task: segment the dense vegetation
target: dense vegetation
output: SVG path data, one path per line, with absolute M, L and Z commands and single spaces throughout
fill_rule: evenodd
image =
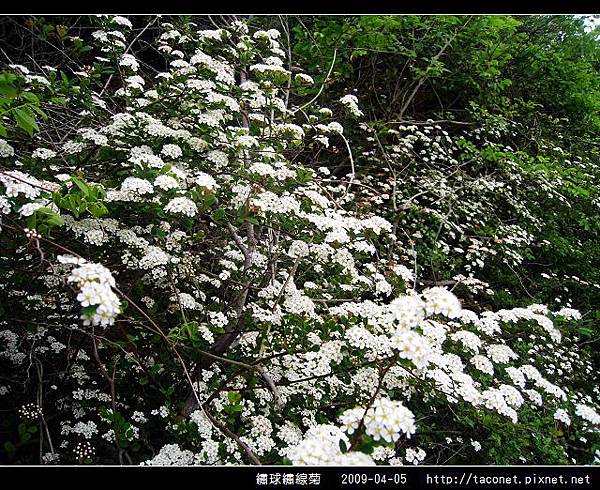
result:
M 598 368 L 600 329 L 600 41 L 583 19 L 569 16 L 145 17 L 3 17 L 0 21 L 0 461 L 5 464 L 284 464 L 592 464 L 600 461 Z

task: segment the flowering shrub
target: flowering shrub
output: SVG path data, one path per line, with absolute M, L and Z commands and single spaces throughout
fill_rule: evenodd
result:
M 12 133 L 0 141 L 0 200 L 3 279 L 0 360 L 9 378 L 1 377 L 0 396 L 33 402 L 11 416 L 29 437 L 4 444 L 5 457 L 26 460 L 26 443 L 39 431 L 42 463 L 109 462 L 150 465 L 275 463 L 310 464 L 411 464 L 462 461 L 593 462 L 595 445 L 582 451 L 573 440 L 598 444 L 597 394 L 579 389 L 578 378 L 595 374 L 592 362 L 570 333 L 582 315 L 568 302 L 555 308 L 533 303 L 492 311 L 472 297 L 493 292 L 475 273 L 490 254 L 517 268 L 533 238 L 522 226 L 497 224 L 497 248 L 467 237 L 477 219 L 489 224 L 493 203 L 464 224 L 429 203 L 423 212 L 442 220 L 457 243 L 436 240 L 436 247 L 460 249 L 466 263 L 453 263 L 454 283 L 427 285 L 419 279 L 418 249 L 432 244 L 418 232 L 424 221 L 410 214 L 417 197 L 396 208 L 414 184 L 425 194 L 435 188 L 465 206 L 484 191 L 506 200 L 528 218 L 537 219 L 521 206 L 513 189 L 494 179 L 476 179 L 457 194 L 448 184 L 444 165 L 394 182 L 393 205 L 379 209 L 392 184 L 365 177 L 357 165 L 370 154 L 356 153 L 346 133 L 364 114 L 355 95 L 344 95 L 338 102 L 352 116 L 349 124 L 304 91 L 315 82 L 310 74 L 292 73 L 279 30 L 254 28 L 238 20 L 208 31 L 189 21 L 177 25 L 154 18 L 161 31 L 153 39 L 153 56 L 159 56 L 164 69 L 154 73 L 133 50 L 132 23 L 123 17 L 103 17 L 91 35 L 94 63 L 69 75 L 48 68 L 34 75 L 25 66 L 13 65 L 12 74 L 49 106 L 48 121 L 76 114 L 76 126 L 36 132 L 34 148 Z M 428 161 L 450 162 L 465 138 L 452 140 L 441 128 L 388 130 L 386 158 L 402 166 L 419 144 Z M 533 428 L 544 435 L 547 447 L 521 447 L 510 456 L 499 453 L 497 440 Z M 347 176 L 333 176 L 317 155 L 332 144 L 343 148 L 351 170 Z M 551 182 L 536 174 L 543 192 L 555 192 Z M 445 286 L 465 285 L 466 300 Z M 51 100 L 63 89 L 64 101 Z M 512 164 L 504 171 L 519 176 Z

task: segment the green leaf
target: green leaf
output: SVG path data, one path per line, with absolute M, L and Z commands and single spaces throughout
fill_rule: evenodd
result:
M 214 219 L 218 221 L 224 218 L 226 214 L 226 212 L 224 209 L 220 208 L 218 209 L 216 209 L 214 213 Z
M 36 216 L 38 223 L 43 223 L 50 226 L 63 226 L 64 222 L 61 216 L 53 210 L 47 207 L 43 207 L 36 210 Z
M 16 448 L 14 444 L 12 442 L 8 441 L 7 440 L 4 444 L 4 449 L 8 454 L 12 454 L 16 452 Z
M 81 191 L 86 197 L 89 195 L 90 189 L 88 184 L 84 181 L 78 177 L 72 175 L 71 180 Z
M 228 399 L 231 404 L 235 404 L 239 402 L 241 400 L 241 396 L 239 392 L 231 391 L 229 392 L 228 393 Z
M 39 103 L 40 102 L 38 96 L 31 92 L 24 92 L 22 95 L 23 99 L 33 104 L 38 105 Z
M 32 115 L 30 111 L 22 108 L 16 108 L 12 110 L 13 116 L 18 127 L 24 130 L 31 136 L 32 136 L 34 132 L 39 131 L 39 127 L 35 119 Z
M 16 75 L 7 73 L 2 73 L 0 76 L 0 96 L 10 99 L 14 98 L 18 95 L 18 91 L 17 87 L 13 83 L 16 79 Z
M 108 214 L 108 210 L 104 204 L 97 202 L 88 205 L 88 210 L 92 215 L 94 218 L 98 218 Z

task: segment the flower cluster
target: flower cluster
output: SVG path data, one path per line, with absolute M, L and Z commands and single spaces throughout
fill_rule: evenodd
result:
M 84 259 L 66 255 L 56 257 L 59 262 L 73 267 L 66 281 L 76 284 L 79 289 L 77 298 L 84 310 L 82 317 L 85 325 L 100 325 L 105 326 L 112 325 L 120 311 L 121 302 L 113 290 L 116 286 L 115 279 L 107 268 L 99 264 L 88 262 Z
M 296 465 L 334 465 L 338 466 L 347 465 L 375 465 L 374 461 L 367 455 L 363 453 L 350 451 L 346 452 L 342 452 L 340 445 L 342 444 L 348 447 L 350 443 L 345 434 L 337 427 L 330 425 L 319 425 L 310 429 L 305 435 L 304 439 L 298 444 L 289 448 L 287 452 L 289 459 Z
M 360 424 L 364 424 L 365 431 L 376 440 L 383 440 L 387 442 L 396 442 L 402 434 L 409 438 L 414 434 L 416 430 L 414 414 L 404 406 L 401 402 L 395 401 L 385 398 L 378 398 L 366 411 L 360 408 L 356 408 L 346 411 L 341 415 L 340 420 L 350 435 L 357 430 Z
M 196 215 L 197 211 L 197 207 L 195 203 L 191 200 L 185 197 L 178 197 L 171 199 L 167 204 L 164 209 L 167 212 L 175 214 L 181 214 L 185 216 L 192 217 Z
M 357 117 L 363 116 L 365 114 L 358 108 L 358 100 L 356 96 L 349 94 L 341 98 L 339 102 L 345 106 L 351 114 Z
M 25 419 L 33 420 L 37 418 L 42 415 L 42 409 L 37 404 L 33 403 L 29 403 L 22 406 L 19 410 L 19 414 Z

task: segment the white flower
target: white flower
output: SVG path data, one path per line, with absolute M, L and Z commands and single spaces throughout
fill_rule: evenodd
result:
M 288 251 L 288 255 L 292 258 L 299 258 L 306 257 L 309 253 L 309 246 L 304 241 L 298 240 L 294 240 L 290 246 Z
M 33 203 L 28 203 L 24 205 L 20 208 L 19 212 L 21 216 L 29 216 L 33 215 L 34 212 L 41 208 L 45 206 L 45 204 L 40 202 L 31 202 Z
M 340 123 L 334 122 L 330 122 L 326 127 L 327 130 L 333 133 L 342 134 L 343 134 L 343 128 Z
M 29 74 L 30 72 L 30 70 L 24 66 L 23 65 L 13 64 L 9 64 L 9 66 L 10 68 L 18 70 L 25 75 Z
M 353 409 L 347 410 L 341 415 L 340 420 L 349 434 L 352 434 L 358 427 L 364 414 L 364 425 L 366 433 L 371 436 L 376 440 L 384 440 L 388 442 L 397 441 L 403 433 L 409 439 L 416 430 L 414 414 L 409 410 L 400 402 L 391 400 L 387 398 L 378 398 L 367 411 L 358 407 Z
M 485 347 L 486 352 L 493 362 L 499 364 L 508 364 L 511 360 L 519 358 L 518 356 L 509 346 L 502 344 L 492 344 Z
M 393 272 L 400 277 L 406 282 L 408 283 L 412 283 L 413 282 L 415 278 L 413 272 L 405 266 L 403 265 L 397 265 L 393 267 Z
M 14 155 L 14 149 L 8 144 L 6 140 L 0 138 L 0 158 L 9 157 L 10 157 Z
M 194 179 L 195 183 L 200 187 L 207 190 L 211 191 L 219 187 L 213 177 L 203 172 L 198 172 Z
M 557 314 L 555 315 L 564 317 L 566 319 L 578 320 L 582 318 L 581 314 L 578 310 L 570 308 L 565 307 L 555 313 Z
M 154 186 L 167 191 L 173 189 L 179 188 L 179 182 L 174 177 L 167 175 L 158 175 L 154 181 Z
M 121 191 L 126 192 L 130 192 L 135 194 L 140 195 L 150 194 L 154 192 L 153 186 L 150 182 L 145 179 L 134 177 L 128 177 L 121 183 Z
M 195 454 L 191 451 L 187 450 L 183 450 L 176 444 L 167 444 L 161 448 L 158 454 L 151 459 L 141 463 L 141 465 L 152 466 L 189 466 L 199 464 L 199 455 Z
M 112 19 L 115 23 L 129 28 L 130 30 L 132 27 L 132 23 L 126 18 L 122 16 L 114 16 Z
M 477 441 L 473 440 L 472 439 L 471 444 L 473 447 L 475 452 L 479 452 L 480 451 L 482 447 L 480 443 Z
M 32 157 L 34 158 L 38 158 L 44 160 L 50 159 L 55 157 L 56 156 L 56 152 L 52 150 L 43 148 L 38 148 L 32 153 Z
M 300 74 L 295 75 L 295 80 L 299 83 L 306 85 L 313 85 L 314 83 L 314 79 L 310 76 L 306 74 L 302 73 L 298 73 Z
M 139 66 L 138 62 L 134 56 L 130 54 L 123 54 L 123 55 L 119 63 L 121 67 L 122 66 L 130 68 L 134 72 L 138 70 Z
M 344 105 L 348 109 L 350 113 L 357 117 L 364 115 L 364 113 L 359 109 L 358 104 L 358 100 L 356 96 L 348 94 L 339 99 L 340 103 Z
M 600 416 L 592 407 L 582 404 L 577 404 L 575 408 L 575 412 L 578 416 L 594 425 L 600 424 Z
M 145 84 L 145 80 L 141 77 L 137 75 L 136 75 L 125 78 L 125 82 L 128 88 L 142 90 Z
M 374 465 L 375 463 L 371 457 L 366 454 L 352 451 L 343 453 L 340 447 L 341 443 L 346 447 L 350 447 L 350 442 L 341 429 L 331 425 L 317 425 L 307 431 L 303 440 L 299 443 L 291 447 L 286 451 L 293 465 L 335 465 L 356 466 Z
M 554 415 L 554 419 L 562 422 L 566 425 L 569 426 L 571 423 L 571 419 L 568 414 L 564 409 L 559 408 L 555 411 Z
M 449 337 L 453 340 L 459 342 L 466 348 L 477 353 L 481 347 L 482 343 L 481 339 L 473 332 L 463 330 L 454 333 Z
M 9 214 L 11 211 L 11 204 L 9 200 L 4 196 L 0 196 L 0 213 L 5 214 Z
M 477 370 L 490 375 L 494 375 L 494 368 L 492 363 L 487 357 L 480 355 L 476 355 L 470 359 Z
M 456 296 L 445 288 L 439 287 L 434 287 L 424 291 L 422 296 L 426 303 L 426 307 L 428 315 L 435 314 L 441 314 L 450 318 L 456 318 L 460 315 L 461 307 L 460 302 Z
M 244 135 L 237 136 L 235 140 L 235 144 L 239 147 L 244 148 L 249 148 L 258 147 L 259 143 L 257 139 L 251 135 L 247 135 L 243 134 Z
M 503 392 L 501 390 L 494 388 L 489 388 L 481 393 L 481 403 L 485 407 L 509 418 L 515 423 L 518 421 L 517 412 L 508 404 Z
M 406 328 L 413 328 L 419 325 L 425 318 L 425 303 L 417 296 L 400 296 L 392 301 L 389 306 L 390 309 L 393 316 L 400 326 Z
M 166 157 L 171 157 L 169 158 L 175 159 L 181 156 L 182 156 L 182 151 L 180 147 L 178 145 L 174 144 L 167 144 L 163 146 L 161 150 L 161 154 Z
M 278 74 L 285 75 L 287 76 L 290 72 L 278 64 L 271 64 L 261 63 L 259 64 L 255 64 L 250 66 L 250 70 L 253 71 L 270 76 Z
M 202 305 L 196 301 L 196 299 L 191 295 L 187 293 L 178 293 L 177 295 L 173 295 L 170 299 L 175 302 L 184 309 L 189 310 L 202 310 Z
M 323 465 L 334 464 L 334 460 L 341 455 L 340 442 L 349 447 L 351 442 L 341 429 L 332 425 L 317 425 L 307 431 L 302 441 L 296 445 L 288 449 L 288 457 L 294 465 Z
M 407 462 L 412 464 L 417 465 L 425 459 L 427 453 L 423 449 L 419 448 L 415 449 L 409 447 L 406 451 L 405 458 Z
M 120 312 L 120 301 L 112 289 L 116 286 L 115 279 L 107 268 L 99 264 L 87 262 L 83 259 L 70 256 L 57 256 L 58 261 L 64 264 L 69 264 L 78 265 L 71 272 L 66 281 L 77 284 L 80 290 L 77 299 L 83 307 L 96 307 L 92 313 L 84 313 L 81 318 L 84 320 L 84 325 L 100 325 L 105 326 L 113 324 L 117 316 Z
M 337 466 L 375 466 L 376 464 L 371 456 L 362 452 L 352 451 L 346 453 L 342 453 L 338 455 L 332 459 L 331 464 Z
M 182 214 L 187 216 L 192 217 L 196 215 L 198 210 L 196 204 L 191 200 L 185 197 L 175 197 L 165 206 L 164 210 L 171 213 L 178 214 Z
M 399 351 L 399 356 L 411 360 L 416 367 L 423 367 L 427 365 L 429 361 L 429 357 L 431 353 L 431 347 L 428 340 L 423 336 L 412 330 L 399 327 L 390 339 L 391 347 Z

